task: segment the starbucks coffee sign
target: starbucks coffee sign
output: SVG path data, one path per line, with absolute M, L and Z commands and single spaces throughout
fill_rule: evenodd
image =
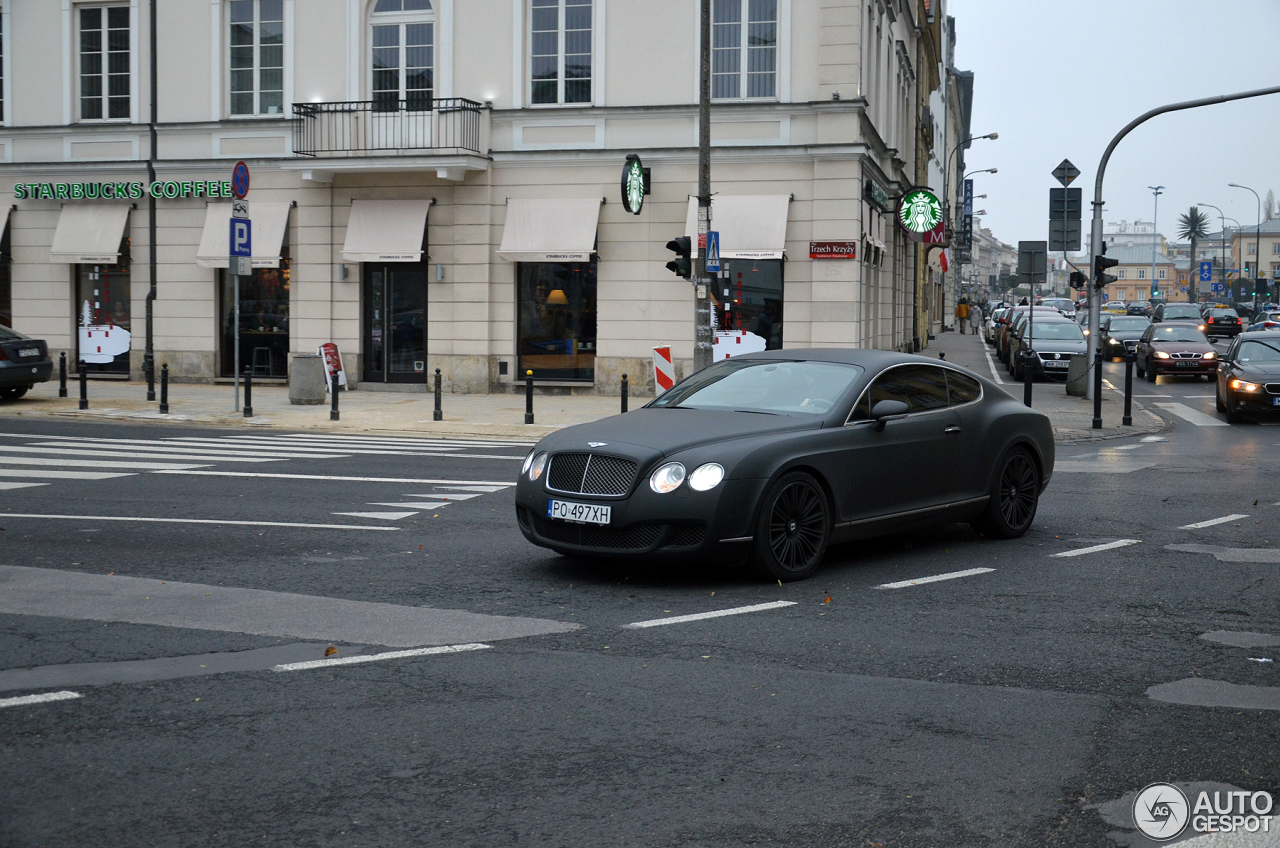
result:
M 899 203 L 897 217 L 899 225 L 914 239 L 919 240 L 939 226 L 943 220 L 942 204 L 935 193 L 928 188 L 918 187 L 910 190 L 904 194 Z
M 626 211 L 636 215 L 640 214 L 644 201 L 645 190 L 644 181 L 644 170 L 640 157 L 635 154 L 630 154 L 627 158 L 622 174 L 621 187 L 623 207 Z
M 231 181 L 209 180 L 205 181 L 155 181 L 148 184 L 138 181 L 75 183 L 19 183 L 14 186 L 15 200 L 75 200 L 90 199 L 139 200 L 147 196 L 158 199 L 201 198 L 233 198 Z

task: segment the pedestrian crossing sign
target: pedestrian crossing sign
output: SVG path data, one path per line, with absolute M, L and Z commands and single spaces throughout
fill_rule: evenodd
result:
M 720 257 L 719 236 L 718 231 L 710 231 L 707 233 L 706 254 L 706 271 L 710 274 L 718 274 L 721 269 Z

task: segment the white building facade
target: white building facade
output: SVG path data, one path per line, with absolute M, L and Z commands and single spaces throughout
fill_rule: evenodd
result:
M 437 367 L 453 391 L 505 391 L 531 369 L 539 383 L 584 391 L 615 392 L 620 374 L 651 383 L 651 348 L 669 343 L 681 371 L 692 367 L 693 286 L 666 269 L 668 240 L 696 232 L 698 3 L 667 0 L 167 0 L 156 9 L 156 146 L 151 144 L 151 6 L 145 1 L 16 0 L 0 7 L 3 60 L 0 190 L 10 194 L 0 273 L 0 319 L 104 376 L 140 378 L 153 250 L 148 205 L 155 202 L 153 331 L 156 367 L 167 362 L 176 380 L 210 381 L 234 376 L 236 291 L 227 265 L 233 164 L 248 164 L 253 274 L 240 280 L 239 362 L 259 379 L 287 379 L 293 357 L 336 342 L 355 385 L 424 389 Z M 713 229 L 719 231 L 728 275 L 713 286 L 720 328 L 762 335 L 767 346 L 911 348 L 913 255 L 893 221 L 891 201 L 909 187 L 918 117 L 913 113 L 918 4 L 872 0 L 713 0 Z M 647 168 L 647 195 L 638 215 L 624 209 L 619 178 L 630 153 Z

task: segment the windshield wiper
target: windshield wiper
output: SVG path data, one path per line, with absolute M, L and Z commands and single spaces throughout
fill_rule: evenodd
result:
M 741 413 L 745 413 L 769 415 L 777 415 L 782 413 L 778 413 L 761 410 L 747 409 L 735 409 L 734 412 Z

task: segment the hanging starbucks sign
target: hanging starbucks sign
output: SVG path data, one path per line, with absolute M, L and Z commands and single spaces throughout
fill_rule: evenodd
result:
M 925 236 L 938 229 L 943 224 L 943 213 L 941 201 L 933 191 L 926 187 L 916 187 L 907 191 L 900 199 L 897 212 L 898 225 L 915 241 L 924 240 Z
M 626 211 L 636 215 L 640 214 L 644 202 L 645 188 L 644 170 L 640 157 L 636 154 L 629 154 L 623 169 L 621 183 L 621 190 L 623 206 Z
M 155 181 L 148 184 L 138 181 L 109 182 L 41 183 L 19 183 L 14 185 L 14 196 L 16 200 L 71 200 L 92 199 L 139 200 L 148 195 L 156 199 L 201 198 L 232 198 L 232 182 L 222 180 L 192 181 Z

